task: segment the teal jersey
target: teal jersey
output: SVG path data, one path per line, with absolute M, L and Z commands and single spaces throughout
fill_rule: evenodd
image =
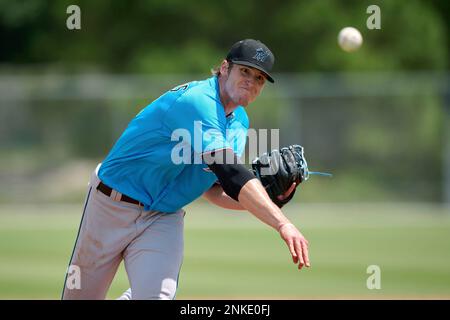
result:
M 220 100 L 218 78 L 215 76 L 202 81 L 194 81 L 177 87 L 167 92 L 144 108 L 129 124 L 100 166 L 98 174 L 100 179 L 112 188 L 143 203 L 146 210 L 156 210 L 164 212 L 175 212 L 196 199 L 211 187 L 218 179 L 202 160 L 202 155 L 216 150 L 230 148 L 239 156 L 244 152 L 249 122 L 244 108 L 240 106 L 229 115 L 225 114 L 224 108 Z

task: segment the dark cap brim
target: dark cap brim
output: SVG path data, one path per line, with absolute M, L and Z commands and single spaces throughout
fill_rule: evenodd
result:
M 247 61 L 232 60 L 232 62 L 236 64 L 243 65 L 247 66 L 252 67 L 259 70 L 265 74 L 269 82 L 274 83 L 274 80 L 270 74 L 260 66 Z

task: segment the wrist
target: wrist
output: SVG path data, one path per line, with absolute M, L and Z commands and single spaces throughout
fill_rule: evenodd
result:
M 277 228 L 277 231 L 280 232 L 282 231 L 280 230 L 284 227 L 289 225 L 294 226 L 292 223 L 288 222 L 282 222 L 284 223 L 280 223 Z

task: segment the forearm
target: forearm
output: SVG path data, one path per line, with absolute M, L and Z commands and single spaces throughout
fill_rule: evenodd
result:
M 261 184 L 257 178 L 250 180 L 242 187 L 238 197 L 240 205 L 262 221 L 278 231 L 282 225 L 290 222 L 278 207 L 272 202 L 264 188 Z
M 239 202 L 240 206 L 247 210 L 260 220 L 278 231 L 281 237 L 286 243 L 292 256 L 293 261 L 295 264 L 299 263 L 299 270 L 303 265 L 310 266 L 308 255 L 308 242 L 300 232 L 284 215 L 275 203 L 273 203 L 260 181 L 243 166 L 230 164 L 226 165 L 222 164 L 213 163 L 208 165 L 210 169 L 215 173 L 220 182 L 223 189 L 229 197 Z M 221 198 L 216 196 L 215 198 Z
M 247 210 L 241 206 L 239 202 L 236 201 L 230 197 L 226 194 L 221 186 L 217 184 L 212 187 L 206 192 L 203 195 L 204 199 L 205 198 L 212 203 L 218 206 L 226 209 L 235 210 Z
M 248 211 L 265 223 L 274 228 L 278 231 L 281 225 L 290 222 L 283 214 L 276 204 L 273 203 L 266 191 L 258 179 L 247 169 L 243 165 L 239 164 L 237 157 L 231 149 L 218 151 L 215 155 L 218 159 L 234 159 L 233 163 L 227 164 L 213 162 L 208 164 L 209 168 L 215 173 L 223 189 L 229 197 L 239 203 L 241 207 Z

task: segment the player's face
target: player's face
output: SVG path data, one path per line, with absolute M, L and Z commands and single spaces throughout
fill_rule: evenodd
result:
M 242 65 L 234 64 L 228 71 L 227 78 L 225 84 L 225 89 L 229 97 L 235 104 L 239 105 L 246 106 L 254 101 L 260 93 L 264 86 L 266 79 L 264 73 L 254 68 Z

